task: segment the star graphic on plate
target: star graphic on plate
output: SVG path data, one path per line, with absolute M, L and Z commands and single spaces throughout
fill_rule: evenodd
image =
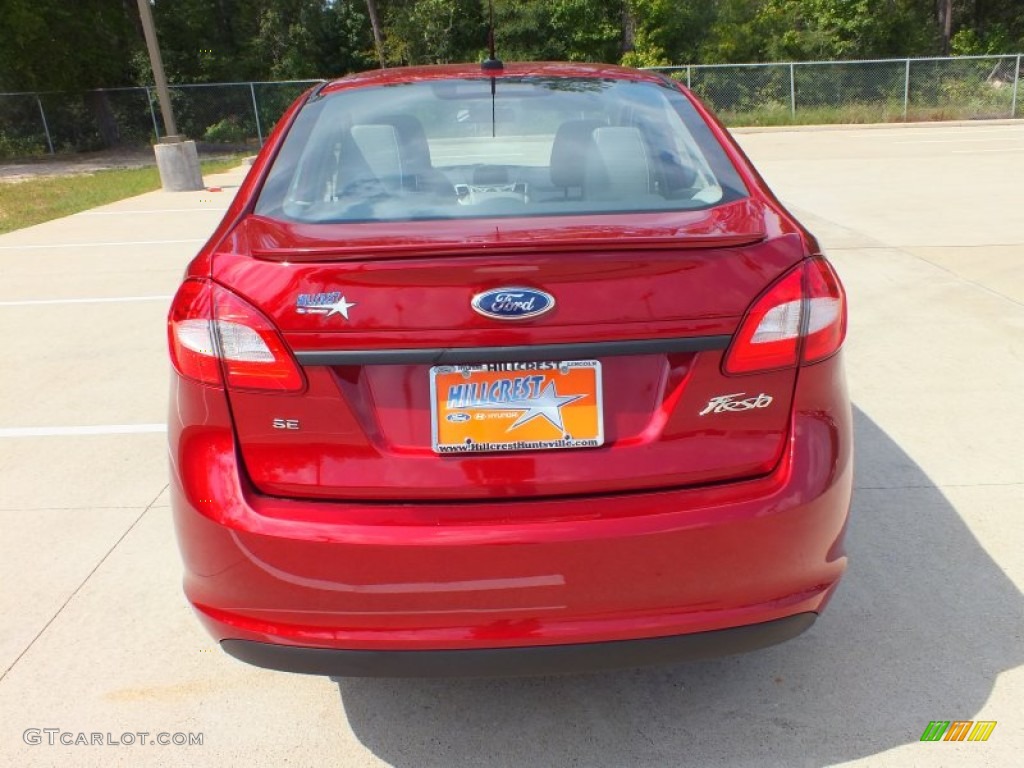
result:
M 525 398 L 519 401 L 515 401 L 505 404 L 509 409 L 521 409 L 525 411 L 506 431 L 511 431 L 539 417 L 545 419 L 560 431 L 565 432 L 560 408 L 586 396 L 584 395 L 570 395 L 562 396 L 558 395 L 555 382 L 551 380 L 538 396 L 533 398 Z
M 341 314 L 345 320 L 349 320 L 348 310 L 358 304 L 354 302 L 348 302 L 344 296 L 341 296 L 339 300 L 333 304 L 328 305 L 329 309 L 327 313 L 327 318 L 335 314 Z

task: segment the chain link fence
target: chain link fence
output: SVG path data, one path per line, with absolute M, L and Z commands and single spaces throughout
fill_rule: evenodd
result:
M 1020 98 L 1024 98 L 1024 89 L 1021 85 L 1021 54 L 994 56 L 853 61 L 803 62 L 739 65 L 696 65 L 654 68 L 687 85 L 730 126 L 885 122 L 931 120 L 1014 118 L 1021 114 Z
M 688 86 L 732 126 L 1002 118 L 1013 118 L 1022 114 L 1021 54 L 995 56 L 729 65 L 695 65 L 655 68 Z M 86 93 L 30 93 L 0 94 L 0 160 L 63 152 L 81 152 L 126 145 L 143 145 L 159 139 L 163 128 L 154 88 L 143 87 L 94 90 Z M 179 131 L 196 142 L 233 147 L 258 147 L 293 100 L 319 80 L 181 85 L 169 87 Z
M 159 140 L 164 132 L 155 87 L 137 87 L 94 90 L 83 93 L 0 93 L 0 160 L 59 153 L 95 151 L 115 146 L 140 146 Z M 180 85 L 170 86 L 170 96 L 179 132 L 197 142 L 235 148 L 259 147 L 286 109 L 298 96 L 321 80 Z

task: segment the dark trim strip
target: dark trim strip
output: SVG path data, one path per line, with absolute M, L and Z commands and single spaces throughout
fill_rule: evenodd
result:
M 570 674 L 700 660 L 753 651 L 792 639 L 811 627 L 818 614 L 806 612 L 762 623 L 712 631 L 657 638 L 576 644 L 490 649 L 393 651 L 351 650 L 288 646 L 236 639 L 221 640 L 222 649 L 235 658 L 260 667 L 298 673 L 351 677 L 479 677 Z
M 430 364 L 473 364 L 497 362 L 559 361 L 579 359 L 592 359 L 614 356 L 693 352 L 726 348 L 732 338 L 727 335 L 698 337 L 555 344 L 490 347 L 467 347 L 404 349 L 301 351 L 295 353 L 299 363 L 305 366 Z
M 313 88 L 307 99 L 307 103 L 312 103 L 322 98 L 322 92 L 324 89 L 330 82 L 329 80 L 323 80 Z

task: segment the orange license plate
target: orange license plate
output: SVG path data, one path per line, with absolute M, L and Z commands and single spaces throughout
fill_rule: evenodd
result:
M 437 366 L 430 369 L 433 450 L 440 454 L 514 451 L 598 447 L 604 443 L 600 361 L 594 360 L 554 362 L 495 363 L 470 366 Z

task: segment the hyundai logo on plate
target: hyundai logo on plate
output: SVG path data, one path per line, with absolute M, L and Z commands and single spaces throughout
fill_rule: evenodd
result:
M 485 316 L 497 319 L 526 319 L 541 315 L 551 310 L 555 304 L 555 298 L 544 291 L 523 287 L 503 287 L 476 294 L 472 300 L 472 306 L 475 311 Z

